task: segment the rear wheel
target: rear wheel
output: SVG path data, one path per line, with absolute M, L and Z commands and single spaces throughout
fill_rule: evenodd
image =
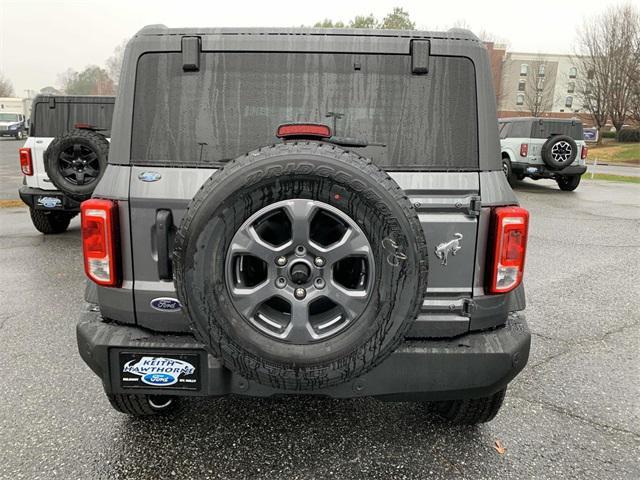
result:
M 516 181 L 516 177 L 513 172 L 511 162 L 508 156 L 503 156 L 502 161 L 502 169 L 508 182 L 513 187 Z
M 144 395 L 122 394 L 106 394 L 113 408 L 122 413 L 134 416 L 149 416 L 168 413 L 176 409 L 178 402 L 178 398 L 164 395 Z
M 497 414 L 503 403 L 506 392 L 506 388 L 490 396 L 476 399 L 444 401 L 435 403 L 435 408 L 438 415 L 444 419 L 452 423 L 462 425 L 472 425 L 491 421 Z
M 17 140 L 22 140 L 24 137 L 24 132 L 21 130 L 20 130 L 16 133 L 15 138 Z
M 556 181 L 560 189 L 564 191 L 573 191 L 577 188 L 579 184 L 581 179 L 581 175 L 567 175 L 565 176 L 560 176 L 556 177 Z
M 44 234 L 58 234 L 66 231 L 72 218 L 76 215 L 75 213 L 37 210 L 30 207 L 30 214 L 33 224 L 37 230 Z

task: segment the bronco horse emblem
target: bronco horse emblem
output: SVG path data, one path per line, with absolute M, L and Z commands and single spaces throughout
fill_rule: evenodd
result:
M 435 250 L 436 257 L 442 260 L 441 265 L 446 266 L 449 254 L 455 256 L 458 251 L 462 248 L 460 243 L 463 237 L 463 235 L 459 233 L 455 233 L 454 236 L 455 238 L 447 242 L 442 243 L 437 246 Z

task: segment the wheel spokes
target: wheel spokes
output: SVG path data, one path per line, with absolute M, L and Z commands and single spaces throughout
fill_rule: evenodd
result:
M 255 311 L 264 302 L 278 293 L 276 289 L 271 282 L 267 279 L 263 283 L 252 288 L 242 288 L 236 287 L 232 288 L 231 292 L 234 298 L 234 304 L 241 314 L 248 318 L 252 316 Z
M 371 249 L 369 243 L 363 234 L 359 233 L 354 228 L 349 228 L 345 233 L 341 240 L 334 244 L 327 247 L 322 247 L 313 243 L 314 247 L 324 256 L 328 266 L 332 265 L 349 256 L 365 256 L 371 253 Z
M 242 254 L 252 255 L 271 265 L 276 257 L 283 247 L 274 247 L 263 241 L 259 236 L 253 226 L 249 226 L 246 228 L 239 230 L 234 237 L 230 247 L 230 251 L 233 255 Z
M 309 239 L 309 229 L 312 216 L 316 208 L 313 200 L 299 200 L 297 201 L 287 201 L 284 206 L 284 209 L 288 216 L 291 222 L 291 231 L 292 241 L 294 245 L 303 245 L 308 243 Z

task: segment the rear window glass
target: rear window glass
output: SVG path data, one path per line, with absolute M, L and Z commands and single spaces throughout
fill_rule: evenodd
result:
M 428 75 L 411 75 L 411 57 L 407 55 L 380 55 L 308 53 L 202 52 L 199 72 L 183 72 L 181 53 L 146 53 L 139 59 L 136 80 L 131 155 L 132 162 L 139 164 L 177 164 L 187 166 L 205 166 L 235 158 L 249 151 L 278 141 L 275 135 L 278 125 L 295 122 L 323 123 L 335 129 L 334 135 L 366 141 L 370 146 L 353 150 L 370 158 L 380 166 L 408 168 L 478 168 L 476 95 L 474 66 L 468 58 L 431 56 Z
M 73 128 L 76 123 L 84 123 L 98 127 L 98 128 L 110 130 L 114 107 L 114 103 L 103 103 L 59 102 L 54 103 L 53 109 L 48 102 L 37 102 L 34 109 L 31 120 L 31 128 L 30 135 L 40 137 L 55 137 L 64 134 Z
M 569 136 L 575 140 L 583 140 L 583 128 L 581 123 L 577 122 L 570 122 L 548 121 L 547 120 L 540 122 L 534 122 L 532 129 L 531 137 L 536 138 L 545 139 L 553 135 L 565 135 Z

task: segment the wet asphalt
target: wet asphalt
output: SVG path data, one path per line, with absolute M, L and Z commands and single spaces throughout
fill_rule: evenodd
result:
M 521 183 L 515 191 L 532 216 L 526 277 L 528 307 L 526 313 L 533 334 L 532 351 L 528 366 L 509 388 L 503 409 L 493 422 L 477 427 L 452 427 L 437 421 L 424 404 L 384 403 L 368 399 L 340 401 L 299 397 L 270 400 L 231 398 L 191 401 L 170 417 L 136 420 L 111 410 L 99 381 L 77 355 L 74 329 L 82 303 L 84 284 L 77 217 L 66 234 L 45 237 L 34 230 L 24 207 L 0 208 L 0 389 L 0 479 L 60 479 L 263 478 L 273 479 L 354 478 L 640 478 L 640 185 L 585 180 L 575 193 L 560 192 L 552 181 Z M 6 185 L 13 161 L 0 149 L 0 180 Z M 506 450 L 501 454 L 493 447 L 497 440 Z

